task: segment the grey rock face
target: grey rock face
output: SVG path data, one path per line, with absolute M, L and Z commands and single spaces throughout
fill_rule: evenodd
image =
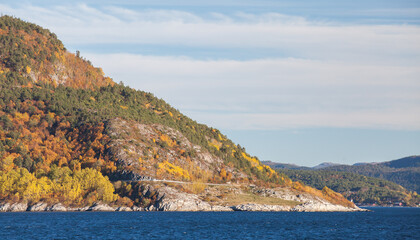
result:
M 0 212 L 5 212 L 9 211 L 11 204 L 9 203 L 1 203 L 0 206 Z
M 132 211 L 142 211 L 144 210 L 140 207 L 134 206 L 130 209 L 132 209 Z
M 275 205 L 257 204 L 250 203 L 248 204 L 243 204 L 235 206 L 232 207 L 233 210 L 238 211 L 289 211 L 291 207 Z
M 63 212 L 67 211 L 67 208 L 63 205 L 60 203 L 56 203 L 58 204 L 55 204 L 51 206 L 46 208 L 46 211 L 59 211 Z
M 145 209 L 147 211 L 211 211 L 212 209 L 210 204 L 199 199 L 197 195 L 181 192 L 169 187 L 162 187 L 158 189 L 149 186 L 143 190 L 144 196 L 149 197 L 153 194 L 156 196 L 156 200 L 155 204 Z
M 223 206 L 215 205 L 211 207 L 211 211 L 219 212 L 234 211 L 231 207 Z
M 119 207 L 114 211 L 133 211 L 133 209 L 128 207 L 122 206 L 120 207 Z
M 291 211 L 306 212 L 343 212 L 360 211 L 364 211 L 358 207 L 354 208 L 350 208 L 339 205 L 332 204 L 328 202 L 324 201 L 309 201 L 302 204 L 298 205 L 291 209 Z
M 12 212 L 21 212 L 26 211 L 28 207 L 27 203 L 14 203 L 10 206 L 9 211 Z
M 141 207 L 133 206 L 132 205 L 131 209 L 136 212 L 143 211 L 143 209 Z
M 174 189 L 167 187 L 162 188 L 164 189 L 159 189 L 162 196 L 159 200 L 155 206 L 159 211 L 211 211 L 211 206 L 210 204 L 199 199 L 196 195 L 179 192 Z
M 96 203 L 94 204 L 90 207 L 89 207 L 87 211 L 115 211 L 115 208 L 111 207 L 108 205 L 106 204 Z
M 33 205 L 28 208 L 28 211 L 36 212 L 45 211 L 47 210 L 47 203 L 41 202 L 39 202 Z

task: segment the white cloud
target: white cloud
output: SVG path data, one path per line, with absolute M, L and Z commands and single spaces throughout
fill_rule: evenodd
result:
M 83 54 L 119 82 L 121 80 L 133 87 L 155 93 L 197 120 L 225 129 L 281 129 L 287 127 L 327 126 L 402 129 L 420 129 L 420 44 L 420 27 L 416 25 L 347 25 L 324 22 L 311 22 L 304 18 L 276 13 L 251 14 L 240 12 L 230 15 L 214 12 L 199 15 L 187 11 L 146 9 L 141 11 L 113 6 L 93 7 L 84 4 L 43 8 L 25 4 L 16 9 L 3 4 L 0 8 L 3 13 L 15 15 L 51 29 L 67 44 L 100 44 L 104 43 L 119 44 L 151 44 L 162 46 L 208 49 L 237 49 L 241 51 L 257 51 L 261 49 L 278 53 L 277 57 L 243 61 L 232 59 L 199 60 L 190 57 L 170 56 L 148 56 L 123 53 L 117 54 Z M 163 51 L 155 54 L 165 55 Z
M 300 113 L 281 114 L 281 113 L 264 114 L 256 113 L 255 114 L 235 113 L 215 114 L 191 111 L 189 114 L 204 120 L 212 126 L 220 126 L 220 128 L 234 130 L 276 130 L 321 127 L 344 128 L 357 128 L 407 130 L 420 130 L 420 123 L 419 125 L 420 116 L 416 107 L 409 111 L 368 111 L 346 112 L 342 113 L 332 112 Z
M 95 64 L 103 66 L 107 73 L 133 87 L 154 93 L 180 109 L 194 119 L 223 129 L 282 129 L 290 127 L 356 127 L 396 129 L 420 129 L 420 114 L 418 110 L 420 105 L 420 68 L 408 66 L 385 67 L 381 65 L 369 65 L 296 59 L 264 59 L 245 61 L 224 60 L 212 61 L 197 60 L 184 57 L 156 57 L 126 54 L 90 54 L 86 56 Z
M 234 48 L 246 50 L 251 49 L 268 49 L 294 57 L 348 61 L 383 62 L 391 62 L 402 61 L 406 64 L 415 60 L 417 64 L 420 60 L 420 27 L 412 25 L 348 25 L 320 22 L 311 22 L 301 17 L 272 13 L 253 14 L 240 12 L 230 15 L 212 12 L 200 15 L 184 11 L 147 9 L 139 11 L 119 7 L 107 6 L 100 8 L 94 8 L 84 4 L 67 6 L 53 6 L 49 8 L 42 8 L 30 5 L 23 5 L 19 8 L 12 8 L 5 5 L 0 5 L 3 13 L 16 15 L 51 29 L 67 44 L 97 44 L 104 43 L 127 44 L 152 44 L 166 46 L 180 46 L 208 48 Z

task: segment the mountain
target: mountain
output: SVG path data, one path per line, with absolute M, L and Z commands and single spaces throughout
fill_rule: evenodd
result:
M 329 162 L 326 162 L 322 163 L 316 166 L 312 167 L 312 169 L 321 169 L 334 166 L 340 165 L 340 164 Z
M 313 167 L 309 167 L 301 166 L 294 164 L 284 163 L 280 163 L 269 161 L 262 161 L 262 163 L 275 169 L 284 169 L 301 170 L 305 170 L 316 169 L 314 170 L 326 168 L 328 167 L 342 165 L 340 164 L 328 162 L 325 162 Z
M 164 101 L 155 97 L 150 93 L 139 91 L 115 82 L 77 53 L 69 53 L 56 35 L 41 27 L 9 16 L 1 16 L 0 21 L 0 211 L 10 211 L 14 209 L 46 210 L 51 209 L 111 209 L 99 204 L 107 204 L 125 209 L 138 209 L 180 211 L 250 209 L 266 210 L 321 211 L 334 210 L 349 211 L 358 209 L 341 195 L 327 188 L 318 190 L 290 180 L 287 176 L 278 173 L 247 153 L 245 149 L 235 144 L 218 130 L 196 122 L 184 115 Z M 240 205 L 251 203 L 258 205 Z
M 392 168 L 400 168 L 398 169 L 405 168 L 416 168 L 420 167 L 420 156 L 409 156 L 411 157 L 407 157 L 395 160 L 382 163 L 379 164 L 385 166 Z
M 420 195 L 413 193 L 401 186 L 393 182 L 378 178 L 368 177 L 359 174 L 348 172 L 329 171 L 324 169 L 318 170 L 304 170 L 278 169 L 277 171 L 286 175 L 294 181 L 302 181 L 303 183 L 318 189 L 321 189 L 326 186 L 335 191 L 340 193 L 348 199 L 362 205 L 370 204 L 389 205 L 399 204 L 400 203 L 411 206 L 417 206 L 420 202 Z
M 400 185 L 406 188 L 411 191 L 420 192 L 420 156 L 411 156 L 391 161 L 378 163 L 373 163 L 361 165 L 357 165 L 349 166 L 345 165 L 335 166 L 324 168 L 325 170 L 350 172 L 359 174 L 370 177 L 374 177 L 383 179 L 391 181 Z
M 363 162 L 359 162 L 361 163 L 357 163 L 353 164 L 353 166 L 366 165 L 371 163 Z
M 312 169 L 308 167 L 299 166 L 294 164 L 280 163 L 269 161 L 262 161 L 262 163 L 275 169 L 290 169 L 297 170 Z

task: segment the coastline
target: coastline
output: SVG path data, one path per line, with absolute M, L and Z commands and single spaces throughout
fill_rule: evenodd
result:
M 123 206 L 111 206 L 101 203 L 95 203 L 90 206 L 78 207 L 67 207 L 60 203 L 49 205 L 43 202 L 39 202 L 34 204 L 20 203 L 12 203 L 6 202 L 4 203 L 0 203 L 0 213 L 3 212 L 124 212 L 147 211 L 187 212 L 229 212 L 238 211 L 261 212 L 366 212 L 371 210 L 357 207 L 355 209 L 337 205 L 301 204 L 294 207 L 276 205 L 256 204 L 252 203 L 235 205 L 233 206 L 226 206 L 214 205 L 209 208 L 195 209 L 172 209 L 158 208 L 151 206 L 144 208 L 135 206 L 131 207 Z

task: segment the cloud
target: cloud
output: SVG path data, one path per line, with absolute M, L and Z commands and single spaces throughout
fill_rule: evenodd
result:
M 420 118 L 420 114 L 416 113 L 416 108 L 412 108 L 411 112 L 403 111 L 391 111 L 387 112 L 379 111 L 363 111 L 339 113 L 329 112 L 305 113 L 297 113 L 283 114 L 279 113 L 265 114 L 261 114 L 257 113 L 253 114 L 229 113 L 221 114 L 215 114 L 199 112 L 190 112 L 190 114 L 204 120 L 213 126 L 219 126 L 223 129 L 236 130 L 280 130 L 289 129 L 329 127 L 330 128 L 355 128 L 378 129 L 409 130 L 420 130 L 420 125 L 418 122 Z
M 211 12 L 207 14 L 197 14 L 185 11 L 161 9 L 150 9 L 136 10 L 113 6 L 93 7 L 83 4 L 62 6 L 52 6 L 48 8 L 43 8 L 30 5 L 22 5 L 18 8 L 12 8 L 6 5 L 1 6 L 3 13 L 16 15 L 51 29 L 66 43 L 71 45 L 84 44 L 126 44 L 194 47 L 199 48 L 240 49 L 244 51 L 264 49 L 295 58 L 338 60 L 342 61 L 391 62 L 402 61 L 406 64 L 415 61 L 420 62 L 420 27 L 415 25 L 354 25 L 340 24 L 329 22 L 309 21 L 302 17 L 286 15 L 274 12 L 270 12 L 257 14 L 240 12 L 229 14 Z
M 94 64 L 102 66 L 117 81 L 122 80 L 130 86 L 156 94 L 198 121 L 226 129 L 278 129 L 304 127 L 355 127 L 389 129 L 420 129 L 420 93 L 419 68 L 412 66 L 385 67 L 381 65 L 367 65 L 355 63 L 327 62 L 318 60 L 286 59 L 259 59 L 246 61 L 228 60 L 200 60 L 184 57 L 162 57 L 127 54 L 87 54 Z
M 15 15 L 48 28 L 55 32 L 65 44 L 95 46 L 109 44 L 116 47 L 128 45 L 140 48 L 149 45 L 165 48 L 186 48 L 185 56 L 169 56 L 163 51 L 156 50 L 153 56 L 125 53 L 109 54 L 105 48 L 102 53 L 82 52 L 83 56 L 89 59 L 117 81 L 123 81 L 130 86 L 154 93 L 201 122 L 225 129 L 275 129 L 324 126 L 399 129 L 420 129 L 420 67 L 420 27 L 416 25 L 359 25 L 320 21 L 311 21 L 299 16 L 291 16 L 275 12 L 257 13 L 238 12 L 229 14 L 217 12 L 201 13 L 167 9 L 130 9 L 111 5 L 96 7 L 84 4 L 42 7 L 30 5 L 20 5 L 14 8 L 4 4 L 0 6 L 3 13 Z M 241 60 L 232 55 L 230 59 L 215 57 L 206 59 L 193 57 L 189 49 L 221 52 L 231 49 L 241 52 L 262 53 L 253 59 Z M 264 56 L 265 52 L 271 52 L 270 56 Z

